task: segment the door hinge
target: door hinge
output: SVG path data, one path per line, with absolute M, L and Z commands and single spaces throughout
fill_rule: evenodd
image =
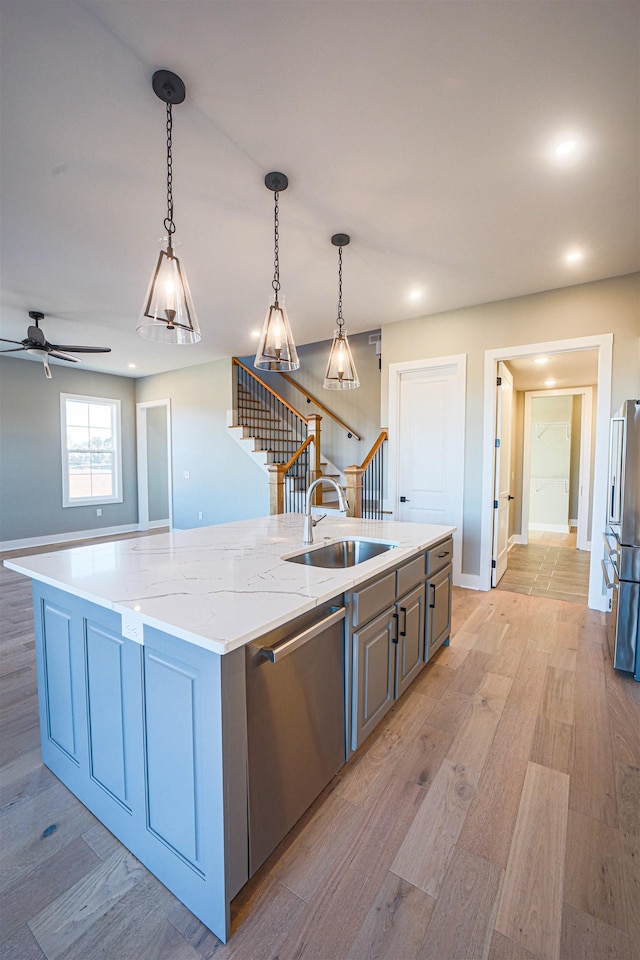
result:
M 496 560 L 492 560 L 492 565 L 491 563 L 492 569 L 494 569 L 497 567 L 497 563 Z
M 497 386 L 501 386 L 502 382 L 502 378 L 497 376 L 496 381 Z
M 498 509 L 499 505 L 499 504 L 498 500 L 494 500 L 493 503 L 493 505 L 494 509 Z
M 495 442 L 495 446 L 496 448 L 500 448 L 500 446 L 501 442 L 499 438 L 496 438 Z

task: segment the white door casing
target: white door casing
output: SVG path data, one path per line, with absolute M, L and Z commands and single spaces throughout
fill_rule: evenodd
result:
M 492 587 L 496 586 L 506 571 L 508 563 L 510 504 L 511 498 L 511 438 L 513 410 L 513 377 L 504 362 L 500 361 L 498 365 L 498 373 L 496 389 L 496 419 L 494 484 L 492 569 Z
M 396 520 L 455 525 L 453 571 L 454 583 L 461 582 L 464 473 L 466 355 L 452 356 L 389 364 L 389 488 L 386 506 Z
M 605 528 L 606 518 L 609 427 L 612 378 L 613 333 L 562 340 L 506 347 L 485 351 L 483 441 L 482 510 L 479 589 L 490 590 L 491 569 L 494 467 L 493 444 L 496 411 L 495 382 L 498 361 L 545 354 L 598 349 L 598 363 L 594 468 L 593 475 L 593 506 L 591 519 L 592 537 Z M 591 550 L 589 593 L 589 608 L 601 610 L 607 609 L 607 598 L 604 590 L 598 550 Z
M 137 470 L 138 516 L 138 529 L 142 531 L 148 530 L 150 526 L 149 515 L 149 499 L 147 441 L 147 412 L 148 408 L 162 407 L 166 408 L 167 440 L 167 460 L 166 467 L 168 474 L 168 491 L 169 527 L 173 528 L 172 489 L 172 454 L 171 431 L 171 408 L 169 399 L 136 403 Z

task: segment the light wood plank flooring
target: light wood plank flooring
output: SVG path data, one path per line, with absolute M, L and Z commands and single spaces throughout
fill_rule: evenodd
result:
M 386 719 L 234 901 L 232 940 L 223 946 L 92 817 L 40 762 L 30 582 L 2 567 L 0 698 L 0 959 L 7 960 L 203 960 L 284 958 L 427 960 L 640 960 L 640 684 L 612 670 L 601 615 L 580 604 L 496 590 L 486 594 L 454 590 L 454 635 Z
M 515 544 L 509 552 L 507 570 L 498 585 L 498 589 L 510 592 L 587 604 L 588 598 L 590 553 L 576 549 L 576 533 L 574 528 L 570 534 L 559 534 L 540 532 L 530 532 L 528 545 Z

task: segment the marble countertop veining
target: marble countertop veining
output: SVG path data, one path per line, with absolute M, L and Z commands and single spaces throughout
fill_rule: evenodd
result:
M 314 546 L 351 536 L 397 543 L 395 548 L 351 568 L 329 569 L 287 562 L 281 558 L 306 550 L 302 542 L 303 518 L 301 514 L 286 514 L 172 532 L 145 537 L 99 543 L 4 561 L 6 566 L 22 574 L 216 652 L 222 655 L 392 567 L 449 535 L 456 529 L 450 526 L 328 517 L 314 528 Z

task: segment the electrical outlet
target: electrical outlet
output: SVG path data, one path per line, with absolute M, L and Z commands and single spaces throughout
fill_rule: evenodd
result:
M 198 514 L 198 519 L 201 520 L 203 519 L 203 515 L 202 511 L 199 511 Z
M 188 480 L 190 479 L 190 471 L 186 470 L 184 471 L 183 472 L 183 479 Z
M 131 640 L 141 645 L 144 645 L 143 623 L 140 617 L 132 613 L 123 613 L 121 616 L 121 633 L 123 637 Z
M 96 514 L 98 517 L 102 516 L 102 509 L 97 507 Z

